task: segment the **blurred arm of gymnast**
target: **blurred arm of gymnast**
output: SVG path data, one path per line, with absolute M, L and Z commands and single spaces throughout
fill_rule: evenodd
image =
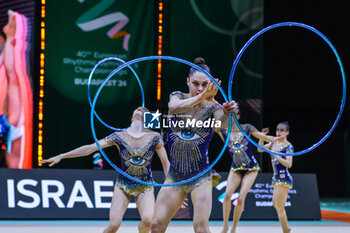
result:
M 48 159 L 41 160 L 41 163 L 49 163 L 49 167 L 51 167 L 59 163 L 62 159 L 73 158 L 88 156 L 98 150 L 96 143 L 92 143 L 92 144 L 82 146 L 65 153 L 60 154 L 56 156 L 52 157 Z M 119 146 L 115 144 L 112 141 L 108 140 L 102 139 L 98 141 L 102 149 L 108 147 L 115 145 L 118 149 L 119 151 Z
M 9 21 L 7 25 L 5 26 L 3 30 L 6 35 L 6 39 L 4 47 L 4 63 L 6 70 L 6 74 L 11 82 L 12 79 L 13 80 L 17 80 L 14 65 L 15 61 L 14 60 L 14 47 L 16 44 L 15 34 L 16 32 L 16 24 L 14 12 L 10 11 L 8 12 L 9 16 Z
M 255 138 L 259 139 L 259 145 L 261 145 L 260 142 L 261 140 L 262 144 L 266 141 L 272 143 L 270 142 L 282 141 L 286 138 L 282 137 L 276 137 L 268 135 L 263 132 L 257 131 L 252 131 L 250 135 L 247 136 L 249 136 L 253 135 Z M 225 138 L 220 130 L 221 129 L 215 128 L 215 132 L 219 135 L 223 142 L 224 141 L 225 143 Z M 262 152 L 264 151 L 258 148 L 258 152 Z M 235 124 L 236 123 L 232 120 L 233 123 L 231 124 Z M 263 146 L 265 147 L 266 146 L 262 145 Z M 265 130 L 264 128 L 263 130 Z M 266 145 L 268 145 L 267 143 Z
M 19 121 L 21 116 L 21 110 L 20 110 L 22 106 L 21 101 L 21 96 L 20 92 L 19 81 L 15 69 L 15 65 L 14 48 L 17 42 L 15 37 L 16 29 L 16 19 L 15 15 L 13 11 L 8 11 L 9 23 L 5 26 L 3 30 L 6 35 L 6 39 L 4 47 L 4 62 L 6 73 L 8 80 L 8 118 L 11 124 L 17 127 Z

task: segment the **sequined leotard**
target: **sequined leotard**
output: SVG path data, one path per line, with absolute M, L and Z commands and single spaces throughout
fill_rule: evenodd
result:
M 232 133 L 231 133 L 227 149 L 232 158 L 231 170 L 236 171 L 242 171 L 242 176 L 247 171 L 255 170 L 259 171 L 260 169 L 259 165 L 257 161 L 254 156 L 252 149 L 252 144 L 249 140 L 244 137 L 243 133 L 240 132 L 238 128 L 236 129 L 232 129 Z M 257 131 L 255 127 L 249 124 L 242 124 L 241 126 L 247 135 L 251 135 L 252 132 Z M 228 128 L 220 130 L 223 135 L 225 141 L 228 133 Z
M 170 124 L 168 131 L 168 137 L 167 137 L 170 156 L 170 166 L 168 178 L 173 182 L 179 182 L 190 178 L 200 173 L 209 166 L 208 148 L 213 135 L 213 127 L 193 127 L 193 125 L 188 127 L 181 127 L 177 125 Z M 192 120 L 199 121 L 213 120 L 213 114 L 219 107 L 213 103 L 207 102 L 201 106 L 197 106 L 183 113 L 172 116 L 169 121 L 176 123 L 183 121 L 185 123 Z M 199 178 L 191 182 L 176 187 L 181 189 L 186 192 L 189 192 L 206 180 L 213 178 L 213 186 L 217 185 L 220 177 L 213 169 Z M 171 96 L 176 95 L 180 97 L 180 99 L 185 99 L 184 93 L 178 91 L 171 93 Z
M 150 131 L 145 133 L 142 137 L 138 138 L 133 138 L 126 130 L 121 132 L 116 132 L 106 137 L 105 140 L 108 140 L 112 141 L 119 146 L 120 151 L 119 152 L 121 160 L 121 170 L 134 177 L 143 181 L 149 182 L 153 182 L 151 167 L 152 158 L 155 150 L 155 146 L 159 143 L 163 143 L 160 134 L 155 132 Z M 126 192 L 127 194 L 135 196 L 152 188 L 152 186 L 144 185 L 131 180 L 122 175 L 118 173 L 118 176 L 116 181 L 116 185 Z
M 290 173 L 289 172 L 287 167 L 286 167 L 278 161 L 275 157 L 271 156 L 271 160 L 273 169 L 272 185 L 275 186 L 285 186 L 289 188 L 292 188 L 293 184 L 293 179 Z M 293 153 L 294 151 L 293 145 L 289 143 L 285 146 L 276 151 L 276 152 L 283 153 Z M 273 147 L 274 143 L 272 143 Z

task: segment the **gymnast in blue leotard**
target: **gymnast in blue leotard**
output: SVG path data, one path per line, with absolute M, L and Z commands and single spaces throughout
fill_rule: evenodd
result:
M 218 120 L 224 125 L 228 125 L 228 112 L 233 114 L 236 112 L 237 106 L 235 102 L 225 103 L 221 106 L 214 103 L 214 98 L 219 88 L 203 73 L 195 68 L 191 68 L 187 80 L 187 84 L 189 88 L 189 93 L 175 92 L 171 93 L 168 105 L 169 109 L 169 122 L 173 122 L 168 129 L 168 144 L 170 159 L 170 167 L 168 176 L 166 182 L 171 183 L 184 180 L 192 177 L 198 174 L 209 166 L 209 158 L 208 149 L 213 133 L 213 128 L 211 122 L 209 126 L 201 125 L 186 125 L 187 122 L 205 122 Z M 166 229 L 171 219 L 184 201 L 188 193 L 190 193 L 194 209 L 193 212 L 193 222 L 195 232 L 209 232 L 209 228 L 208 223 L 211 211 L 212 197 L 212 188 L 218 178 L 214 171 L 210 171 L 199 178 L 186 184 L 173 187 L 162 187 L 157 197 L 154 220 L 152 226 L 152 233 L 165 232 Z M 194 63 L 206 71 L 210 71 L 203 58 L 196 58 Z M 179 124 L 184 121 L 184 125 Z
M 227 149 L 232 159 L 231 167 L 227 181 L 225 196 L 223 203 L 223 214 L 224 226 L 222 230 L 223 233 L 227 232 L 229 227 L 228 224 L 232 203 L 231 199 L 232 195 L 241 183 L 241 186 L 237 203 L 234 209 L 233 222 L 231 232 L 235 232 L 236 228 L 244 207 L 245 199 L 247 194 L 254 182 L 260 169 L 259 165 L 253 154 L 253 146 L 251 142 L 244 137 L 243 133 L 239 130 L 238 126 L 234 123 L 231 130 L 231 133 Z M 241 124 L 242 128 L 249 137 L 253 136 L 259 139 L 263 139 L 270 142 L 272 141 L 279 140 L 279 138 L 266 135 L 258 130 L 251 124 Z M 219 131 L 216 131 L 221 137 L 224 142 L 226 140 L 228 133 L 228 128 L 224 128 Z M 240 114 L 239 112 L 235 115 L 238 120 L 240 119 Z
M 284 233 L 287 233 L 291 231 L 290 227 L 288 225 L 288 221 L 285 209 L 285 204 L 287 200 L 288 192 L 293 186 L 293 179 L 288 170 L 288 169 L 292 167 L 293 156 L 280 156 L 271 154 L 271 160 L 273 169 L 272 186 L 274 187 L 273 200 L 273 205 L 276 210 Z M 287 139 L 290 129 L 288 122 L 282 122 L 277 125 L 276 132 L 276 136 L 285 138 L 282 141 L 265 144 L 263 140 L 259 140 L 259 144 L 265 148 L 275 152 L 284 153 L 293 153 L 294 151 L 293 146 Z M 266 134 L 268 133 L 268 128 L 262 131 Z M 258 151 L 263 152 L 260 148 Z
M 162 146 L 163 142 L 161 136 L 159 133 L 152 131 L 145 131 L 141 137 L 136 137 L 129 133 L 128 130 L 126 130 L 119 132 L 115 132 L 105 138 L 106 141 L 115 144 L 119 149 L 119 153 L 121 161 L 121 170 L 137 179 L 147 182 L 153 183 L 151 167 L 152 160 L 155 149 L 158 144 Z M 141 184 L 129 179 L 122 175 L 118 173 L 116 183 L 115 185 L 121 189 L 129 195 L 136 196 L 147 191 L 152 190 L 152 186 Z
M 168 177 L 171 182 L 178 182 L 193 177 L 205 169 L 209 166 L 209 157 L 208 152 L 209 144 L 213 135 L 213 128 L 209 127 L 181 127 L 178 125 L 169 128 L 167 137 L 170 156 L 170 168 Z M 219 106 L 211 102 L 207 102 L 205 106 L 204 105 L 199 108 L 194 108 L 181 115 L 175 115 L 169 120 L 175 122 L 181 122 L 179 121 L 187 122 L 188 120 L 195 119 L 203 122 L 213 117 L 216 110 L 218 110 Z M 216 186 L 220 178 L 218 174 L 214 171 L 210 171 L 194 181 L 175 187 L 183 190 L 185 192 L 191 191 L 207 180 L 213 180 L 213 186 Z M 175 96 L 181 100 L 187 98 L 184 93 L 178 91 L 171 93 L 170 97 Z
M 143 113 L 150 110 L 143 107 L 138 107 L 133 113 L 132 122 L 129 128 L 123 131 L 113 133 L 103 139 L 99 140 L 101 148 L 116 146 L 119 151 L 121 162 L 121 170 L 129 175 L 146 182 L 152 182 L 153 180 L 151 168 L 151 164 L 154 152 L 156 152 L 162 164 L 165 175 L 166 177 L 169 169 L 169 163 L 166 152 L 160 134 L 150 130 L 143 129 Z M 109 224 L 104 231 L 104 233 L 115 233 L 120 226 L 124 214 L 133 195 L 141 217 L 141 221 L 138 227 L 139 232 L 149 232 L 151 226 L 154 213 L 154 209 L 155 201 L 153 186 L 141 184 L 129 179 L 118 173 L 111 204 L 110 213 L 110 220 Z M 73 150 L 41 161 L 43 163 L 48 163 L 52 166 L 58 163 L 63 159 L 87 156 L 98 150 L 96 143 L 83 146 Z

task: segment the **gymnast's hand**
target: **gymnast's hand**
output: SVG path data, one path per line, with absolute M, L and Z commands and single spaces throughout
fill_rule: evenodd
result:
M 273 142 L 282 142 L 286 140 L 286 136 L 281 136 L 277 137 L 274 137 Z
M 207 88 L 206 89 L 202 94 L 202 96 L 205 100 L 210 101 L 215 97 L 218 91 L 218 88 L 214 82 L 210 81 Z M 221 84 L 221 80 L 217 79 L 215 80 L 217 81 L 220 86 Z
M 269 128 L 263 128 L 262 131 L 263 134 L 267 135 L 269 132 Z
M 209 101 L 215 104 L 216 105 L 220 105 L 220 104 L 217 100 L 216 101 L 214 97 Z
M 188 198 L 186 197 L 180 208 L 183 209 L 187 208 L 188 206 Z
M 14 12 L 11 10 L 9 10 L 8 13 L 9 20 L 7 25 L 5 25 L 3 30 L 6 35 L 7 39 L 11 39 L 14 38 L 16 30 L 16 18 Z
M 56 164 L 58 164 L 61 160 L 62 159 L 58 156 L 55 156 L 48 159 L 42 160 L 40 162 L 41 164 L 46 163 L 50 163 L 49 166 L 50 167 L 51 167 Z
M 231 102 L 227 102 L 223 103 L 223 108 L 225 109 L 223 109 L 225 113 L 236 114 L 239 112 L 238 103 L 236 103 L 236 102 L 232 100 Z

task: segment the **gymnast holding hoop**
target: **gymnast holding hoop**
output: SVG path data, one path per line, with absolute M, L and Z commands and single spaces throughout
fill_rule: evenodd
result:
M 287 200 L 288 192 L 293 186 L 293 179 L 288 170 L 288 169 L 292 167 L 293 157 L 291 156 L 280 156 L 271 154 L 271 160 L 273 169 L 272 186 L 274 187 L 273 198 L 273 205 L 275 208 L 284 233 L 289 233 L 291 230 L 288 225 L 288 221 L 285 209 L 285 204 Z M 293 145 L 288 141 L 287 142 L 287 137 L 289 134 L 290 127 L 288 122 L 282 122 L 277 125 L 276 132 L 276 136 L 285 138 L 280 142 L 275 142 L 264 144 L 264 140 L 259 140 L 259 144 L 265 148 L 276 152 L 283 153 L 294 153 Z M 269 128 L 263 129 L 263 133 L 266 134 L 269 132 Z M 259 152 L 264 152 L 260 149 L 258 149 Z
M 211 211 L 212 203 L 212 188 L 217 182 L 220 177 L 215 171 L 209 171 L 199 178 L 190 182 L 176 186 L 170 187 L 162 187 L 157 197 L 155 211 L 155 215 L 152 227 L 152 233 L 166 232 L 165 231 L 171 219 L 184 201 L 188 193 L 190 192 L 194 209 L 193 218 L 193 226 L 195 232 L 209 232 L 209 228 L 208 223 Z M 170 94 L 170 100 L 168 104 L 169 110 L 169 120 L 176 122 L 190 120 L 199 120 L 203 121 L 214 118 L 221 121 L 223 125 L 228 125 L 228 113 L 234 114 L 237 109 L 237 105 L 234 101 L 224 103 L 223 106 L 215 104 L 213 99 L 217 93 L 219 87 L 206 75 L 192 66 L 187 77 L 187 84 L 189 88 L 189 93 L 184 93 L 177 91 Z M 213 134 L 213 127 L 182 127 L 170 124 L 168 131 L 168 142 L 170 157 L 170 167 L 168 176 L 165 183 L 173 183 L 188 179 L 198 174 L 209 166 L 208 148 Z M 200 57 L 195 59 L 194 63 L 210 74 L 209 68 L 205 63 L 204 59 Z M 217 80 L 219 84 L 222 82 Z
M 143 181 L 152 183 L 153 179 L 151 169 L 151 162 L 155 150 L 162 164 L 165 176 L 167 176 L 169 168 L 169 163 L 160 133 L 143 129 L 143 113 L 150 110 L 144 107 L 138 107 L 133 113 L 130 128 L 120 132 L 115 132 L 105 138 L 98 141 L 102 148 L 113 146 L 118 148 L 121 160 L 121 169 L 129 175 Z M 141 219 L 138 229 L 140 233 L 146 233 L 150 231 L 152 220 L 154 213 L 155 199 L 153 186 L 141 184 L 125 177 L 125 176 L 118 173 L 110 209 L 110 220 L 109 224 L 103 233 L 115 233 L 119 228 L 124 214 L 132 197 L 134 195 Z M 50 167 L 58 163 L 63 159 L 80 157 L 89 155 L 98 150 L 96 143 L 83 146 L 68 152 L 41 161 L 41 163 L 50 163 Z
M 259 164 L 255 158 L 252 149 L 252 143 L 245 138 L 243 134 L 238 128 L 236 124 L 233 124 L 229 141 L 227 148 L 232 160 L 231 168 L 227 179 L 227 183 L 223 205 L 223 215 L 224 225 L 222 233 L 226 233 L 229 227 L 228 224 L 231 207 L 231 197 L 239 185 L 241 186 L 237 200 L 237 203 L 234 209 L 233 220 L 233 225 L 231 229 L 231 233 L 235 233 L 237 225 L 244 208 L 245 199 L 260 170 Z M 255 137 L 270 142 L 284 139 L 281 137 L 274 137 L 266 135 L 262 132 L 258 131 L 252 124 L 242 124 L 241 126 L 247 135 Z M 228 133 L 228 128 L 224 128 L 219 131 L 217 129 L 216 131 L 224 142 L 226 140 Z M 240 118 L 240 110 L 236 115 L 238 121 Z

